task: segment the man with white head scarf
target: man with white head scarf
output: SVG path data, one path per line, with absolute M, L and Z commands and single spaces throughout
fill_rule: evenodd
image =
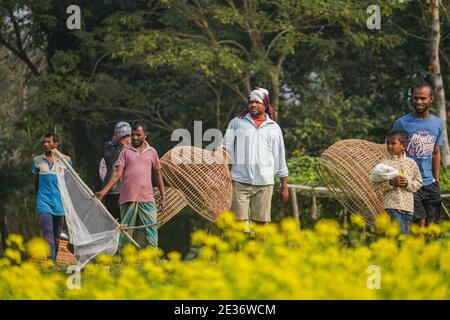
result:
M 288 171 L 285 158 L 285 150 L 282 132 L 276 121 L 276 111 L 270 103 L 268 90 L 261 88 L 257 88 L 249 93 L 247 108 L 230 121 L 222 146 L 228 153 L 233 160 L 231 171 L 231 175 L 233 182 L 233 190 L 232 211 L 236 212 L 236 220 L 260 223 L 267 223 L 271 221 L 271 201 L 273 193 L 274 175 L 280 176 L 280 198 L 283 203 L 287 203 L 289 195 L 287 187 L 287 181 Z
M 256 101 L 264 105 L 264 110 L 267 115 L 274 121 L 277 122 L 277 113 L 275 109 L 270 103 L 269 92 L 267 89 L 257 87 L 252 91 L 251 91 L 248 97 L 248 101 Z M 244 118 L 249 111 L 248 107 L 240 113 L 239 112 L 238 117 L 243 118 Z

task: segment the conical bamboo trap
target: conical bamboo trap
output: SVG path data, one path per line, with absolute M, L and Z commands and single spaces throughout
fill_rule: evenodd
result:
M 372 188 L 370 180 L 370 172 L 386 155 L 386 146 L 383 144 L 378 144 L 362 140 L 352 139 L 337 142 L 327 149 L 320 157 L 316 165 L 316 169 L 320 178 L 327 187 L 335 196 L 342 206 L 352 213 L 361 215 L 369 226 L 374 226 L 376 218 L 383 210 L 382 194 Z
M 180 190 L 170 187 L 165 189 L 165 193 L 166 201 L 164 209 L 162 212 L 158 211 L 157 219 L 158 225 L 158 229 L 175 216 L 187 205 L 188 205 L 188 201 Z M 159 191 L 155 191 L 155 200 L 157 207 L 159 207 L 160 197 Z
M 232 184 L 230 174 L 222 152 L 214 152 L 190 146 L 184 146 L 172 149 L 165 154 L 160 160 L 162 175 L 169 185 L 182 193 L 187 201 L 190 207 L 200 215 L 210 221 L 214 222 L 221 211 L 230 209 L 232 196 Z

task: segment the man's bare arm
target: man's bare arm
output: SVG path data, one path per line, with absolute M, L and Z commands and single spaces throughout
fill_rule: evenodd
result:
M 280 199 L 282 203 L 287 203 L 289 199 L 289 193 L 287 185 L 287 177 L 281 177 L 280 180 Z
M 34 186 L 35 196 L 37 196 L 39 185 L 39 176 L 37 173 L 34 178 Z
M 118 166 L 117 166 L 112 175 L 109 181 L 101 191 L 96 193 L 96 196 L 100 199 L 102 199 L 107 192 L 119 181 L 122 176 L 124 168 L 124 167 L 120 165 Z
M 435 145 L 433 152 L 432 165 L 433 176 L 439 184 L 440 179 L 440 175 L 441 159 L 441 150 L 440 146 Z
M 162 176 L 161 171 L 159 168 L 153 170 L 153 173 L 156 178 L 156 182 L 161 196 L 159 203 L 161 208 L 159 209 L 162 211 L 164 210 L 165 204 L 165 193 L 163 177 Z
M 233 159 L 231 158 L 230 154 L 227 149 L 221 146 L 219 146 L 218 148 L 217 146 L 216 152 L 218 152 L 219 153 L 221 158 L 222 158 L 224 164 L 232 165 L 232 163 Z

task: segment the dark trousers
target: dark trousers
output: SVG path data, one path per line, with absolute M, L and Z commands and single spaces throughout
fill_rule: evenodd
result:
M 417 221 L 425 220 L 426 224 L 434 223 L 438 223 L 440 218 L 441 198 L 441 193 L 439 185 L 437 183 L 433 183 L 426 186 L 421 187 L 418 191 L 414 193 L 414 220 Z
M 44 239 L 48 242 L 50 249 L 50 258 L 54 261 L 56 260 L 58 252 L 60 237 L 63 228 L 64 220 L 64 216 L 55 216 L 50 213 L 46 212 L 41 212 L 43 213 L 39 213 L 39 218 L 41 229 L 41 234 Z
M 104 197 L 104 203 L 106 208 L 117 221 L 120 221 L 120 209 L 119 200 L 120 194 L 106 194 Z

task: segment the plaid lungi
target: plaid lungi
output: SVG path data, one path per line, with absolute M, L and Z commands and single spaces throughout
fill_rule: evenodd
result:
M 155 202 L 128 202 L 120 205 L 121 223 L 130 226 L 135 226 L 153 224 L 157 222 L 157 210 Z M 158 230 L 156 225 L 148 228 L 133 230 L 129 230 L 130 235 L 132 236 L 141 247 L 151 246 L 156 248 L 158 245 Z M 122 246 L 129 241 L 122 233 L 119 240 L 119 245 Z

